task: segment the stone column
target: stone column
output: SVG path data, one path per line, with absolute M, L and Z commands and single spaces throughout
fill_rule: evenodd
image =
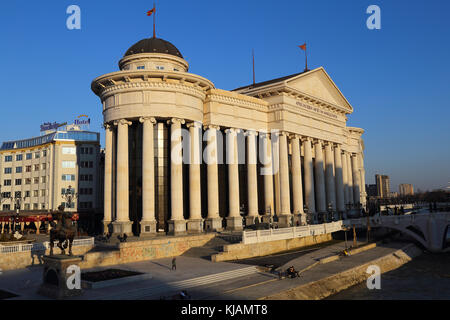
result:
M 349 203 L 349 194 L 348 177 L 348 173 L 347 160 L 345 151 L 342 151 L 341 157 L 343 172 L 343 179 L 344 193 L 344 197 L 345 207 L 347 211 L 347 206 Z
M 132 236 L 132 223 L 129 219 L 129 161 L 128 138 L 128 126 L 132 124 L 131 122 L 124 119 L 113 122 L 117 127 L 117 146 L 116 169 L 117 173 L 116 176 L 116 210 L 117 214 L 116 221 L 113 222 L 113 233 L 119 235 L 127 234 L 128 236 Z
M 153 125 L 157 123 L 154 117 L 142 117 L 138 120 L 143 124 L 143 139 L 142 146 L 143 144 L 142 155 L 142 219 L 140 223 L 141 227 L 141 231 L 140 236 L 155 235 L 157 232 L 156 228 L 155 209 L 155 190 L 154 159 L 154 129 Z
M 317 213 L 326 213 L 326 199 L 325 190 L 324 167 L 324 163 L 322 145 L 322 140 L 317 140 L 314 147 L 315 149 L 315 180 L 317 204 Z
M 208 143 L 206 150 L 207 174 L 207 181 L 208 213 L 206 221 L 205 219 L 205 224 L 207 231 L 218 231 L 222 230 L 222 220 L 219 215 L 219 206 L 218 175 L 218 159 L 217 136 L 217 131 L 221 128 L 218 126 L 210 125 L 203 128 L 206 130 L 205 135 L 205 139 Z
M 227 157 L 228 173 L 229 201 L 229 213 L 226 219 L 227 223 L 226 225 L 228 230 L 243 230 L 242 219 L 240 215 L 239 180 L 238 157 L 237 134 L 240 130 L 232 128 L 225 130 L 226 136 Z
M 353 193 L 354 203 L 356 204 L 360 203 L 360 189 L 361 191 L 360 183 L 361 185 L 360 179 L 360 175 L 358 159 L 357 154 L 352 154 L 351 157 L 352 164 L 352 168 L 353 172 L 352 171 L 353 183 Z
M 306 223 L 306 218 L 304 214 L 303 205 L 303 190 L 302 183 L 301 160 L 300 136 L 295 134 L 291 135 L 292 153 L 292 171 L 293 205 L 293 213 L 296 219 L 299 219 L 302 225 Z
M 364 157 L 362 153 L 359 155 L 360 163 L 360 170 L 361 188 L 361 202 L 364 208 L 365 208 L 366 204 L 366 196 L 367 198 L 365 179 L 364 158 Z
M 255 219 L 259 216 L 258 211 L 258 194 L 257 171 L 257 156 L 256 143 L 257 131 L 248 131 L 244 133 L 247 138 L 247 175 L 248 205 L 248 214 L 246 218 L 246 226 L 255 224 Z
M 351 159 L 350 153 L 346 152 L 347 169 L 348 179 L 347 177 L 348 187 L 349 192 L 348 190 L 349 203 L 352 205 L 356 202 L 354 202 L 353 183 L 353 179 Z
M 202 149 L 200 137 L 201 131 L 201 122 L 192 122 L 187 125 L 190 133 L 190 154 L 189 177 L 190 216 L 188 222 L 188 230 L 197 233 L 201 233 L 203 230 L 203 220 L 201 214 L 201 176 L 200 172 L 201 154 Z
M 288 227 L 291 222 L 290 194 L 289 177 L 288 147 L 287 140 L 287 133 L 282 131 L 279 135 L 279 161 L 280 169 L 279 167 L 280 175 L 280 193 L 281 211 L 278 216 L 279 222 L 279 227 Z
M 112 214 L 112 168 L 113 138 L 113 127 L 109 124 L 105 124 L 105 156 L 104 189 L 104 208 L 103 229 L 103 233 L 105 234 L 110 232 L 110 225 L 113 219 Z
M 343 212 L 345 211 L 345 202 L 344 191 L 343 174 L 342 161 L 341 148 L 339 144 L 336 144 L 334 149 L 335 167 L 335 176 L 336 196 L 336 200 L 337 210 Z
M 332 143 L 326 141 L 325 146 L 326 176 L 326 195 L 327 209 L 329 204 L 331 204 L 332 209 L 335 213 L 336 209 L 336 198 L 334 168 L 334 157 L 332 149 Z
M 167 122 L 171 125 L 171 152 L 170 156 L 171 170 L 171 218 L 168 222 L 169 230 L 169 234 L 178 235 L 186 234 L 186 222 L 183 215 L 183 184 L 182 165 L 183 161 L 182 154 L 182 139 L 181 124 L 185 124 L 185 121 L 181 119 L 173 118 Z
M 312 139 L 308 137 L 303 140 L 304 150 L 304 169 L 305 179 L 304 177 L 305 185 L 305 200 L 308 211 L 308 213 L 314 214 L 316 212 L 315 205 L 315 196 L 314 192 L 315 188 L 314 183 L 312 153 L 312 147 L 311 145 Z
M 270 223 L 271 218 L 274 214 L 274 206 L 273 183 L 273 168 L 271 140 L 269 133 L 264 133 L 260 135 L 262 140 L 261 153 L 262 161 L 264 166 L 260 169 L 264 177 L 264 202 L 265 206 L 264 211 L 264 215 L 262 218 L 263 223 Z

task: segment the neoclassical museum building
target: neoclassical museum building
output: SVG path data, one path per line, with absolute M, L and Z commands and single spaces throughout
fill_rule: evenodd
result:
M 346 126 L 347 117 L 354 109 L 322 67 L 227 91 L 216 88 L 210 80 L 188 72 L 189 66 L 178 49 L 168 41 L 156 37 L 141 40 L 129 48 L 119 63 L 120 71 L 103 75 L 93 80 L 91 87 L 94 93 L 100 97 L 104 114 L 105 141 L 104 227 L 115 234 L 153 235 L 160 231 L 175 235 L 208 231 L 235 230 L 260 222 L 275 222 L 281 227 L 317 222 L 326 213 L 340 217 L 364 205 L 366 197 L 362 129 Z

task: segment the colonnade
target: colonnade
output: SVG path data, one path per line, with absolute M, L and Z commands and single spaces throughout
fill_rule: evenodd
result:
M 360 193 L 364 194 L 364 173 L 361 154 L 344 151 L 341 144 L 305 137 L 283 131 L 269 134 L 250 130 L 246 131 L 238 128 L 224 128 L 228 171 L 228 204 L 229 210 L 226 220 L 226 228 L 233 230 L 242 230 L 243 224 L 240 209 L 240 188 L 245 187 L 248 197 L 248 212 L 244 222 L 248 225 L 257 221 L 270 221 L 275 214 L 280 227 L 287 226 L 293 223 L 307 224 L 306 213 L 310 213 L 317 221 L 317 214 L 332 211 L 345 213 L 349 206 L 360 202 Z M 167 121 L 171 131 L 170 144 L 170 185 L 171 217 L 168 222 L 170 234 L 183 234 L 187 232 L 201 232 L 205 230 L 221 230 L 223 220 L 219 215 L 218 134 L 220 127 L 213 125 L 204 126 L 206 147 L 205 151 L 207 196 L 207 208 L 201 208 L 201 173 L 200 166 L 203 152 L 202 145 L 202 124 L 195 122 L 186 123 L 190 136 L 189 155 L 189 218 L 185 219 L 183 213 L 183 194 L 182 145 L 181 126 L 186 120 L 174 118 Z M 105 125 L 106 133 L 105 165 L 104 226 L 112 224 L 114 233 L 131 233 L 131 223 L 129 219 L 129 201 L 128 126 L 132 123 L 125 118 Z M 141 234 L 156 234 L 155 205 L 154 139 L 153 132 L 157 120 L 152 117 L 138 118 L 143 127 L 142 160 L 142 207 Z M 239 185 L 238 150 L 238 141 L 237 137 L 239 132 L 243 132 L 246 140 L 246 164 L 247 186 Z M 264 194 L 264 208 L 258 208 L 258 194 L 261 190 Z M 279 202 L 276 206 L 280 210 L 274 210 L 274 192 L 279 192 Z M 263 188 L 258 189 L 258 174 L 264 175 Z M 260 140 L 259 156 L 261 167 L 258 173 L 258 135 Z M 202 219 L 202 211 L 206 211 L 206 218 Z M 291 157 L 291 171 L 289 164 L 289 153 Z M 274 189 L 274 179 L 280 179 L 275 185 Z M 301 153 L 302 147 L 304 156 L 302 161 Z

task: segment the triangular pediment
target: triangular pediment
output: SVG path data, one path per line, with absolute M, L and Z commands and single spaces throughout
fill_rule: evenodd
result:
M 350 112 L 352 112 L 353 108 L 329 76 L 322 67 L 321 67 L 305 73 L 303 73 L 287 80 L 286 83 L 287 86 L 313 97 L 324 101 L 331 104 L 337 105 L 346 109 Z

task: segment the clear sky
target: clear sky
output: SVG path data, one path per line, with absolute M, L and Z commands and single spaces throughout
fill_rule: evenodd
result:
M 346 1 L 304 0 L 287 1 L 239 0 L 220 1 L 202 0 L 190 1 L 158 0 L 157 5 L 157 36 L 172 42 L 190 64 L 190 72 L 206 77 L 219 88 L 232 89 L 252 82 L 251 51 L 255 49 L 256 81 L 262 81 L 302 71 L 304 67 L 304 56 L 297 45 L 307 42 L 309 68 L 324 67 L 354 108 L 347 125 L 364 128 L 366 183 L 374 183 L 375 172 L 391 176 L 391 188 L 396 192 L 398 183 L 411 183 L 421 190 L 446 187 L 450 180 L 450 23 L 448 19 L 450 4 L 449 0 L 413 1 L 408 0 L 380 1 L 350 0 Z M 103 139 L 101 103 L 90 89 L 91 81 L 97 76 L 118 70 L 117 62 L 132 44 L 152 34 L 152 18 L 145 13 L 153 7 L 153 1 L 115 1 L 60 0 L 56 1 L 2 1 L 0 13 L 1 64 L 0 97 L 2 115 L 0 119 L 0 141 L 38 136 L 40 123 L 71 121 L 81 114 L 90 115 L 92 122 L 91 129 L 102 132 Z M 81 8 L 81 30 L 66 29 L 67 7 L 73 3 Z M 381 8 L 381 30 L 368 30 L 366 8 L 373 3 Z

